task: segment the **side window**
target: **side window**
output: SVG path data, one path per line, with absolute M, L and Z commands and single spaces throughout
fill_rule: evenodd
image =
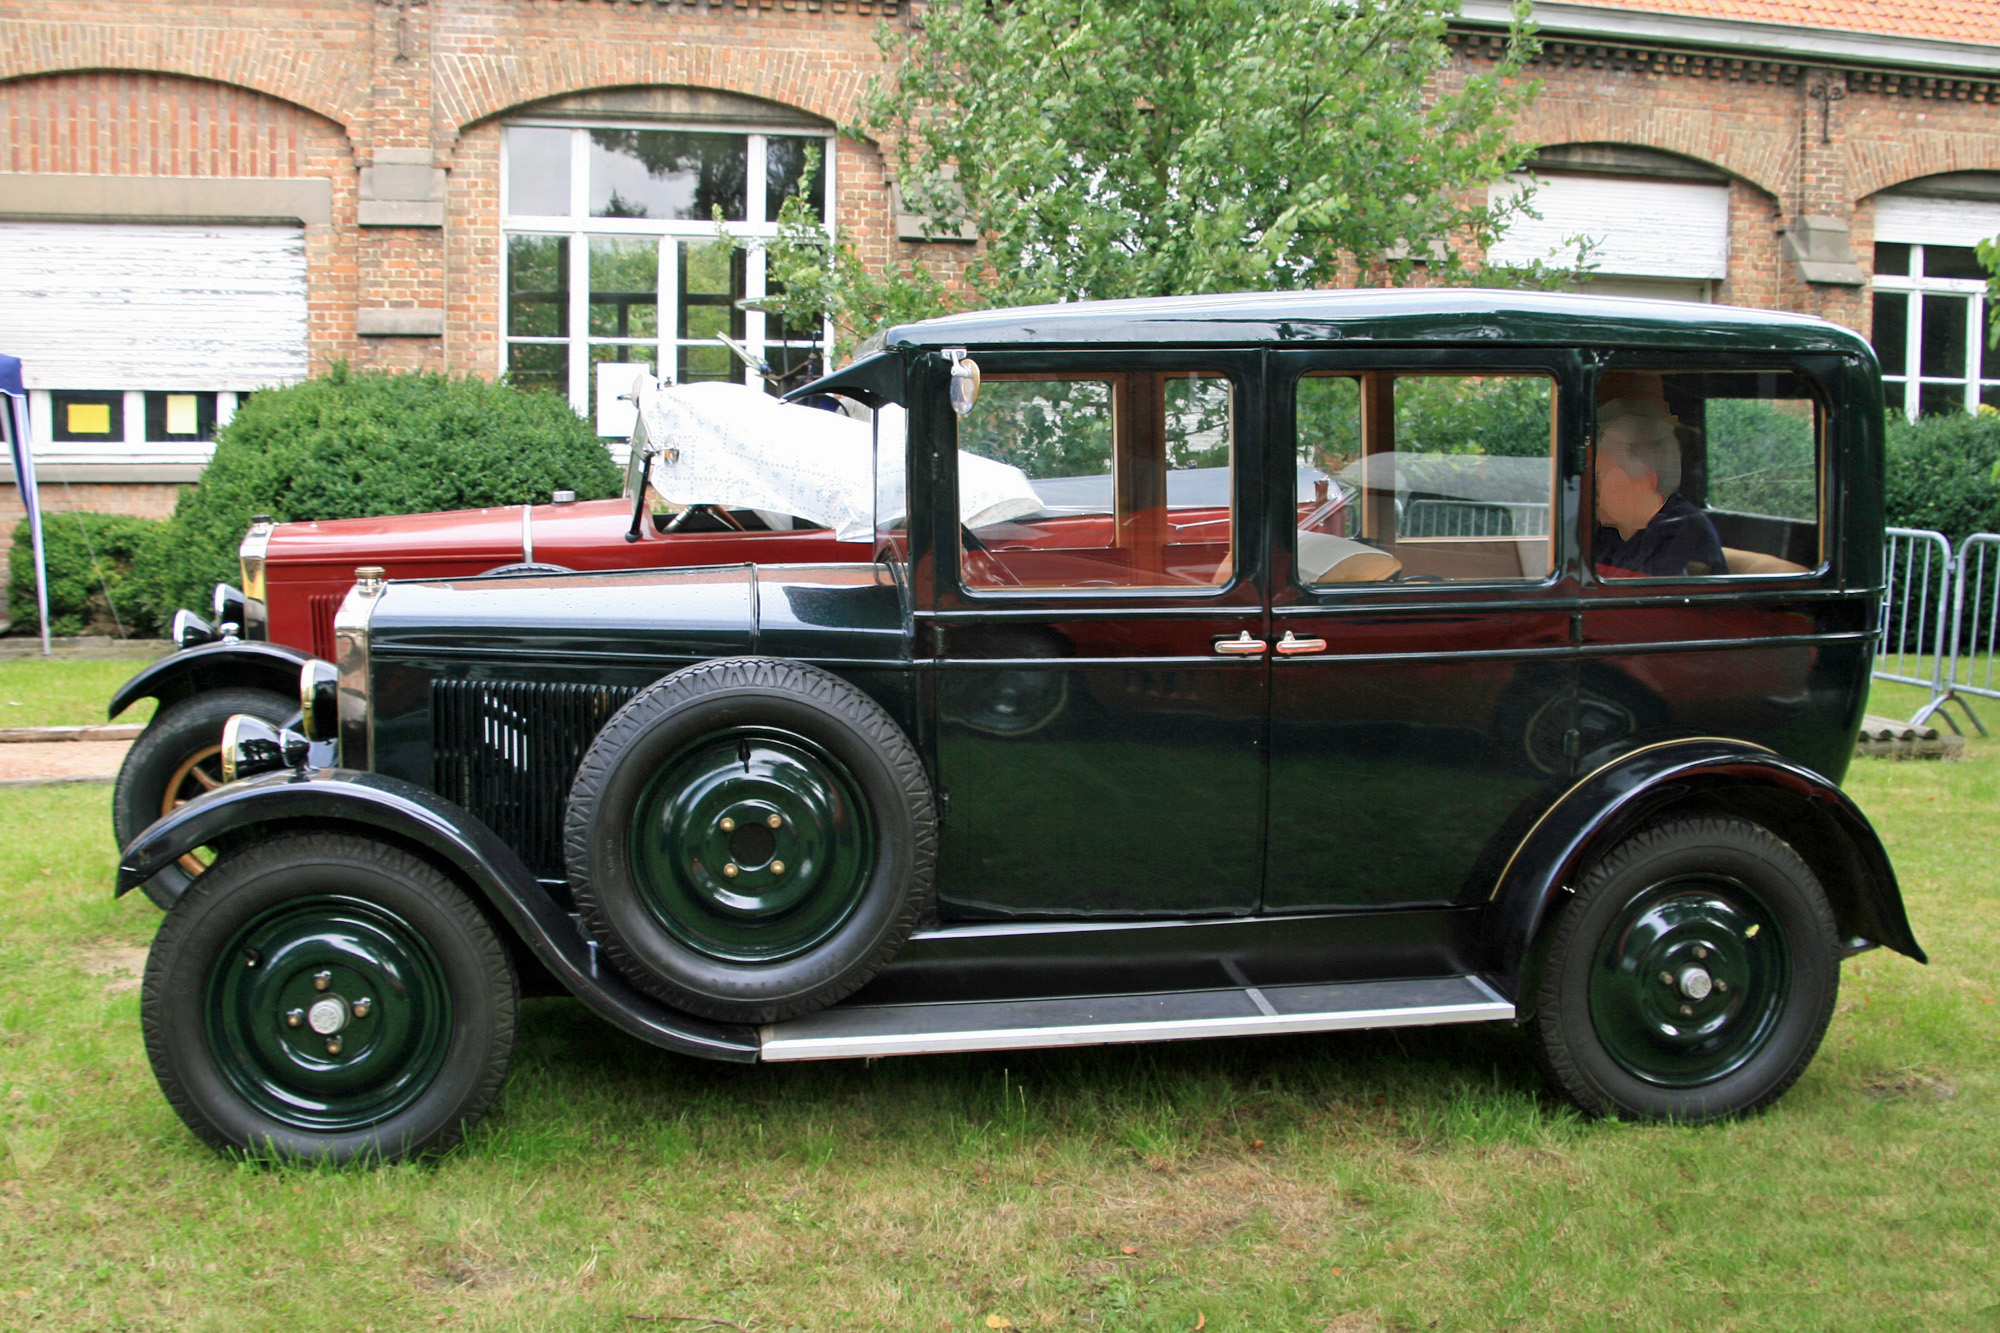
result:
M 1232 504 L 1238 394 L 1223 375 L 1191 369 L 1049 376 L 987 375 L 972 411 L 958 423 L 962 578 L 966 588 L 990 591 L 1102 588 L 1185 589 L 1226 584 L 1233 569 Z
M 1611 578 L 1803 574 L 1820 565 L 1821 411 L 1805 377 L 1785 372 L 1619 370 L 1600 380 L 1591 464 L 1596 524 L 1590 555 L 1600 577 Z
M 1296 387 L 1297 579 L 1308 586 L 1392 581 L 1511 581 L 1544 579 L 1556 567 L 1551 504 L 1554 488 L 1554 390 L 1549 377 L 1529 374 L 1445 375 L 1369 371 L 1358 374 L 1308 374 Z

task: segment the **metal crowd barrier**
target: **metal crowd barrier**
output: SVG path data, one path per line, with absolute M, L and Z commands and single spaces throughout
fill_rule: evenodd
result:
M 2000 534 L 1977 534 L 1955 554 L 1947 537 L 1935 531 L 1890 528 L 1885 549 L 1885 591 L 1878 622 L 1881 633 L 1873 677 L 1925 689 L 1928 697 L 1909 720 L 1913 727 L 1936 715 L 1956 733 L 1961 729 L 1944 706 L 1955 702 L 1982 736 L 1988 734 L 1966 696 L 2000 699 L 2000 669 L 1994 658 L 1996 632 L 2000 632 Z

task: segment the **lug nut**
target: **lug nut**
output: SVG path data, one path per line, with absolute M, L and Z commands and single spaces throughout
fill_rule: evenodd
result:
M 767 824 L 771 829 L 776 830 L 781 828 L 783 822 L 780 815 L 774 813 L 767 817 Z
M 726 833 L 735 831 L 736 823 L 732 817 L 725 816 L 720 821 L 719 826 L 721 830 Z
M 1683 1016 L 1692 1016 L 1694 1012 L 1693 1006 L 1687 1004 L 1681 1004 L 1680 1011 Z
M 290 1027 L 296 1028 L 302 1025 L 304 1018 L 304 1011 L 295 1008 L 287 1012 L 285 1016 L 285 1022 Z
M 725 877 L 729 878 L 733 878 L 737 876 L 739 872 L 739 867 L 734 863 L 726 863 L 723 868 L 722 872 Z
M 776 875 L 782 875 L 785 870 L 785 865 L 783 861 L 779 860 L 774 860 L 770 866 L 771 872 Z
M 1659 972 L 1659 979 L 1662 984 L 1670 986 L 1674 984 L 1674 979 L 1671 973 L 1666 971 Z
M 370 999 L 364 998 L 354 1002 L 352 1006 L 353 1018 L 360 1019 L 366 1018 L 371 1011 L 372 1003 Z
M 326 1044 L 327 1053 L 330 1055 L 337 1055 L 341 1052 L 343 1043 L 340 1038 L 336 1037 L 328 1040 Z
M 315 974 L 312 980 L 315 990 L 324 991 L 329 988 L 331 981 L 331 975 L 329 971 L 322 971 Z
M 1729 989 L 1727 981 L 1717 980 L 1715 983 L 1716 991 L 1726 993 Z
M 1697 960 L 1705 960 L 1708 956 L 1708 952 L 1705 947 L 1697 946 L 1693 951 L 1694 955 Z

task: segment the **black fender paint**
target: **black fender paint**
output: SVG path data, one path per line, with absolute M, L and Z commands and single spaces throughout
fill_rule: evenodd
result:
M 481 895 L 565 988 L 596 1013 L 629 1034 L 665 1050 L 724 1061 L 755 1062 L 759 1046 L 754 1028 L 712 1022 L 677 1012 L 635 992 L 596 961 L 596 949 L 569 915 L 494 832 L 457 806 L 413 784 L 376 774 L 337 769 L 268 773 L 206 792 L 146 829 L 122 852 L 115 895 L 127 893 L 194 848 L 279 832 L 288 827 L 338 829 L 390 837 L 437 862 Z
M 249 640 L 219 641 L 177 651 L 145 667 L 113 693 L 107 716 L 115 719 L 135 702 L 148 697 L 157 699 L 162 709 L 203 691 L 234 687 L 265 688 L 289 698 L 297 695 L 300 668 L 313 655 L 288 645 Z
M 1558 902 L 1593 858 L 1639 824 L 1672 806 L 1736 812 L 1763 824 L 1791 843 L 1822 880 L 1844 937 L 1859 937 L 1927 963 L 1909 924 L 1893 868 L 1878 836 L 1851 800 L 1826 777 L 1770 751 L 1738 741 L 1702 738 L 1659 743 L 1628 753 L 1582 778 L 1551 806 L 1520 843 L 1496 885 L 1481 934 L 1489 977 L 1525 1009 L 1533 988 L 1532 963 Z

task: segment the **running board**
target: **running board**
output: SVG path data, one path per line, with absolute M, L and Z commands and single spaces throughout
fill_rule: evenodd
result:
M 837 1007 L 759 1029 L 762 1060 L 781 1061 L 1068 1046 L 1511 1020 L 1516 1009 L 1475 975 L 1414 980 L 1292 985 L 1088 997 Z

